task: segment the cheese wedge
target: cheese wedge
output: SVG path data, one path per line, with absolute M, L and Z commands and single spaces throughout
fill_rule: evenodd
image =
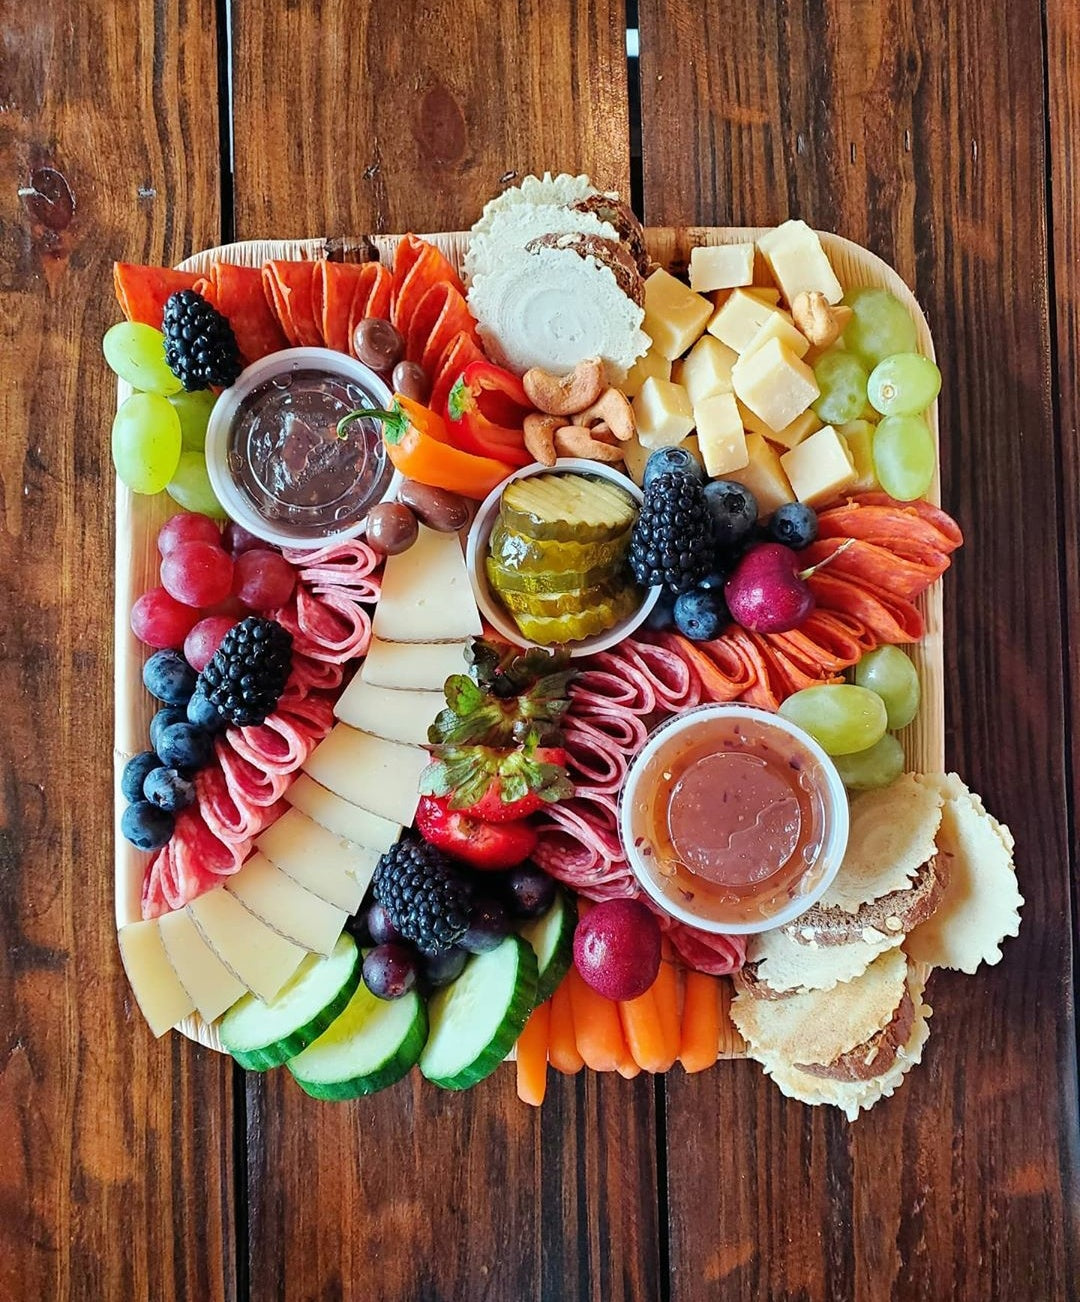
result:
M 169 960 L 178 978 L 190 996 L 200 1016 L 207 1022 L 213 1022 L 246 993 L 246 987 L 229 968 L 225 966 L 201 935 L 188 912 L 182 909 L 162 916 L 159 920 L 162 940 Z
M 232 894 L 221 886 L 196 898 L 187 906 L 187 910 L 203 938 L 219 958 L 243 983 L 252 993 L 267 1002 L 273 999 L 292 975 L 308 951 L 277 933 L 254 915 Z
M 380 595 L 373 622 L 374 636 L 386 641 L 412 643 L 462 641 L 482 633 L 481 620 L 473 597 L 461 545 L 457 534 L 437 532 L 421 525 L 417 540 L 407 551 L 388 557 L 385 564 Z
M 465 641 L 426 643 L 388 642 L 373 636 L 360 671 L 360 678 L 373 686 L 407 690 L 442 691 L 446 678 L 452 675 L 466 672 L 465 652 L 469 644 Z
M 135 999 L 153 1034 L 159 1037 L 195 1010 L 195 1003 L 180 981 L 167 956 L 157 919 L 136 921 L 121 927 L 118 933 L 118 941 L 124 968 Z
M 349 802 L 402 826 L 412 824 L 419 798 L 418 789 L 419 777 L 430 760 L 427 752 L 418 747 L 384 740 L 339 723 L 311 754 L 304 767 L 309 776 Z
M 292 808 L 280 818 L 256 840 L 256 849 L 300 885 L 329 903 L 350 913 L 355 913 L 374 872 L 380 852 L 369 847 L 358 845 L 326 829 L 298 809 Z
M 254 915 L 280 935 L 309 951 L 329 955 L 342 931 L 348 913 L 313 894 L 257 851 L 244 864 L 239 872 L 226 881 L 226 890 Z
M 334 709 L 335 716 L 351 726 L 388 740 L 418 745 L 427 744 L 429 727 L 446 704 L 442 691 L 418 691 L 372 686 L 357 675 L 339 698 Z
M 329 832 L 360 847 L 369 848 L 379 854 L 385 852 L 400 836 L 402 825 L 398 822 L 383 818 L 340 797 L 306 774 L 301 772 L 286 791 L 285 798 L 294 808 L 301 811 Z

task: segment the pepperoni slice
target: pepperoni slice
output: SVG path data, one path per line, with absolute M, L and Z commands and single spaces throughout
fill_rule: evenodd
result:
M 287 347 L 288 341 L 264 293 L 261 269 L 216 262 L 196 288 L 228 320 L 236 338 L 239 351 L 247 364 Z
M 116 299 L 127 320 L 137 322 L 161 329 L 165 304 L 172 293 L 185 289 L 193 289 L 200 278 L 198 274 L 170 268 L 115 262 L 113 270 Z

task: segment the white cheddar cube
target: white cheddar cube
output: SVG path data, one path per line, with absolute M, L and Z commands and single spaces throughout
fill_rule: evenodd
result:
M 725 477 L 743 484 L 754 494 L 762 518 L 769 516 L 781 505 L 793 502 L 795 498 L 783 468 L 777 451 L 758 434 L 750 433 L 746 438 L 748 462 L 745 467 L 729 472 Z
M 753 281 L 755 246 L 751 243 L 696 247 L 691 251 L 689 267 L 690 290 L 701 293 L 750 285 Z
M 633 401 L 633 407 L 638 440 L 642 446 L 650 450 L 676 445 L 689 435 L 694 426 L 692 404 L 685 388 L 673 382 L 649 378 Z
M 388 642 L 372 636 L 359 676 L 365 682 L 374 686 L 408 690 L 442 691 L 445 681 L 450 675 L 466 672 L 465 652 L 469 644 L 464 641 L 425 643 Z
M 212 1023 L 246 993 L 246 987 L 222 962 L 202 937 L 186 910 L 179 910 L 162 916 L 159 920 L 162 940 L 171 965 L 204 1021 Z
M 356 728 L 388 740 L 424 746 L 428 741 L 428 729 L 445 705 L 443 691 L 421 691 L 376 687 L 356 675 L 333 707 L 335 717 Z
M 373 621 L 373 634 L 382 640 L 409 643 L 462 641 L 482 633 L 481 620 L 473 596 L 460 542 L 456 534 L 438 532 L 421 525 L 416 542 L 407 551 L 388 557 L 385 564 L 380 595 Z
M 797 329 L 788 313 L 778 310 L 771 315 L 755 333 L 741 354 L 744 359 L 773 339 L 780 339 L 800 358 L 804 357 L 810 347 L 809 340 Z
M 309 951 L 329 955 L 342 931 L 347 915 L 346 910 L 337 907 L 311 893 L 262 854 L 256 852 L 243 865 L 238 873 L 226 880 L 226 889 L 246 908 L 275 932 Z
M 845 442 L 857 476 L 851 486 L 852 490 L 858 492 L 870 491 L 879 487 L 873 462 L 872 449 L 874 427 L 868 420 L 858 419 L 839 426 L 838 432 Z
M 308 951 L 276 932 L 253 914 L 233 895 L 222 887 L 217 887 L 196 898 L 187 906 L 187 910 L 203 938 L 218 957 L 254 995 L 267 1002 L 273 999 L 292 975 Z
M 774 287 L 769 287 L 758 285 L 748 286 L 746 292 L 762 301 L 774 306 L 778 305 L 780 300 L 780 291 Z
M 737 353 L 742 353 L 763 325 L 774 315 L 778 314 L 777 308 L 745 289 L 737 289 L 717 308 L 707 324 L 707 332 Z
M 355 845 L 381 854 L 398 840 L 403 826 L 398 822 L 386 819 L 346 800 L 328 789 L 306 774 L 300 773 L 287 790 L 284 797 L 293 808 L 302 812 L 329 832 Z
M 632 399 L 640 390 L 647 379 L 652 378 L 667 380 L 671 379 L 672 362 L 660 354 L 653 346 L 637 360 L 628 372 L 620 387 L 625 396 Z
M 782 340 L 773 338 L 746 357 L 741 357 L 731 372 L 735 395 L 771 429 L 781 430 L 803 413 L 817 398 L 820 392 L 812 370 L 802 362 Z
M 677 364 L 677 374 L 673 377 L 685 388 L 693 406 L 715 394 L 732 392 L 731 370 L 738 358 L 738 354 L 710 334 L 705 334 L 693 347 L 687 356 Z
M 642 328 L 652 341 L 653 349 L 667 360 L 674 360 L 685 352 L 701 334 L 712 312 L 712 306 L 707 299 L 695 293 L 668 272 L 659 267 L 646 279 L 644 287 L 644 319 Z
M 636 435 L 629 442 L 622 444 L 626 471 L 639 487 L 643 486 L 645 468 L 653 450 L 642 446 Z M 697 438 L 691 435 L 674 445 L 689 451 L 703 467 L 703 462 Z
M 843 291 L 816 232 L 803 221 L 789 220 L 758 239 L 758 246 L 787 304 L 792 304 L 799 293 L 817 291 L 823 293 L 830 304 L 837 304 L 843 296 Z
M 741 418 L 746 429 L 759 434 L 766 439 L 787 449 L 794 447 L 810 434 L 821 428 L 823 424 L 811 407 L 809 408 L 787 426 L 780 430 L 774 430 L 763 422 L 741 402 L 738 404 Z
M 846 443 L 832 426 L 827 425 L 781 456 L 780 461 L 798 500 L 810 506 L 819 506 L 827 503 L 855 483 L 856 471 Z
M 427 752 L 419 747 L 384 740 L 339 723 L 313 751 L 304 766 L 305 771 L 318 782 L 347 801 L 402 826 L 412 824 L 419 800 L 418 779 L 430 760 Z
M 267 858 L 300 885 L 336 907 L 354 914 L 374 872 L 380 852 L 371 848 L 356 844 L 326 829 L 297 808 L 291 808 L 256 839 L 256 848 Z
M 706 471 L 710 477 L 718 478 L 747 465 L 749 460 L 742 422 L 734 395 L 729 393 L 713 394 L 694 406 L 696 431 Z
M 153 1034 L 159 1037 L 195 1010 L 194 1000 L 181 983 L 167 956 L 157 919 L 136 921 L 121 927 L 118 933 L 118 941 L 124 968 L 135 999 Z

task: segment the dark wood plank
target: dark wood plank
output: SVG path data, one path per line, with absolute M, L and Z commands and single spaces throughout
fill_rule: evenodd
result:
M 1017 834 L 1021 883 L 1028 899 L 1021 938 L 1006 945 L 1004 963 L 973 978 L 939 973 L 930 992 L 935 1014 L 926 1063 L 894 1098 L 854 1125 L 785 1100 L 747 1064 L 668 1083 L 667 1118 L 673 1298 L 1065 1297 L 1075 1276 L 1078 1138 L 1064 754 L 1061 606 L 1057 571 L 1059 474 L 1050 409 L 1042 46 L 1039 24 L 1020 6 L 897 0 L 877 5 L 821 0 L 750 6 L 725 0 L 705 8 L 679 0 L 641 0 L 644 208 L 649 222 L 766 223 L 794 215 L 862 241 L 905 273 L 927 308 L 945 377 L 942 404 L 946 504 L 960 519 L 969 540 L 946 584 L 949 760 Z M 1062 155 L 1076 111 L 1059 125 Z
M 506 1068 L 467 1095 L 445 1095 L 415 1078 L 378 1097 L 338 1106 L 308 1101 L 284 1074 L 248 1082 L 251 1291 L 255 1297 L 400 1299 L 655 1298 L 660 1288 L 652 1083 L 554 1078 L 541 1116 L 517 1102 L 512 1068 Z M 610 2 L 485 6 L 473 0 L 406 3 L 397 6 L 237 6 L 235 30 L 235 208 L 237 237 L 457 228 L 470 225 L 503 177 L 535 170 L 588 170 L 597 181 L 627 189 L 629 162 L 623 5 Z
M 111 291 L 111 259 L 171 261 L 219 237 L 215 27 L 213 3 L 166 6 L 88 2 L 6 7 L 1 58 L 0 168 L 6 180 L 0 200 L 0 410 L 4 434 L 0 448 L 0 697 L 5 702 L 0 740 L 0 913 L 0 1295 L 10 1298 L 228 1298 L 235 1295 L 230 1065 L 178 1036 L 155 1043 L 131 997 L 119 960 L 113 922 L 111 692 L 113 483 L 108 437 L 117 389 L 101 358 L 100 335 L 119 315 Z

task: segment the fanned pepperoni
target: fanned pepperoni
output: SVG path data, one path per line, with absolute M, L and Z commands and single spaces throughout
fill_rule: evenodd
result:
M 200 277 L 194 273 L 167 268 L 115 262 L 113 268 L 115 293 L 121 309 L 128 320 L 148 325 L 156 329 L 161 329 L 165 304 L 173 292 L 194 288 Z
M 882 493 L 867 493 L 855 497 L 820 514 L 818 522 L 818 537 L 855 537 L 889 548 L 900 545 L 949 555 L 963 543 L 963 536 L 959 526 L 947 513 L 925 501 L 899 503 Z
M 266 298 L 290 344 L 294 346 L 325 346 L 315 306 L 314 282 L 317 266 L 315 262 L 278 260 L 265 263 L 262 269 L 262 282 Z
M 244 360 L 249 364 L 287 346 L 287 339 L 263 291 L 262 274 L 259 268 L 238 266 L 226 263 L 214 263 L 197 289 L 229 322 Z
M 736 651 L 735 647 L 722 637 L 711 642 L 698 645 L 673 632 L 659 632 L 648 635 L 652 640 L 692 666 L 700 683 L 702 696 L 709 701 L 724 702 L 736 700 L 753 684 L 753 671 L 747 660 Z
M 928 549 L 921 556 L 905 555 L 896 547 L 886 547 L 861 539 L 844 539 L 834 537 L 817 540 L 801 553 L 807 567 L 827 563 L 830 574 L 850 576 L 857 581 L 885 587 L 910 601 L 916 599 L 941 576 L 950 564 L 948 555 L 940 551 Z
M 810 576 L 807 581 L 819 605 L 854 617 L 874 635 L 878 643 L 901 644 L 916 642 L 922 638 L 925 628 L 923 617 L 915 606 L 905 599 L 872 584 L 833 574 L 824 570 Z
M 785 655 L 809 675 L 814 674 L 815 668 L 828 675 L 838 674 L 858 661 L 864 649 L 857 639 L 853 638 L 832 613 L 815 609 L 798 628 L 785 633 L 764 635 L 767 643 Z

